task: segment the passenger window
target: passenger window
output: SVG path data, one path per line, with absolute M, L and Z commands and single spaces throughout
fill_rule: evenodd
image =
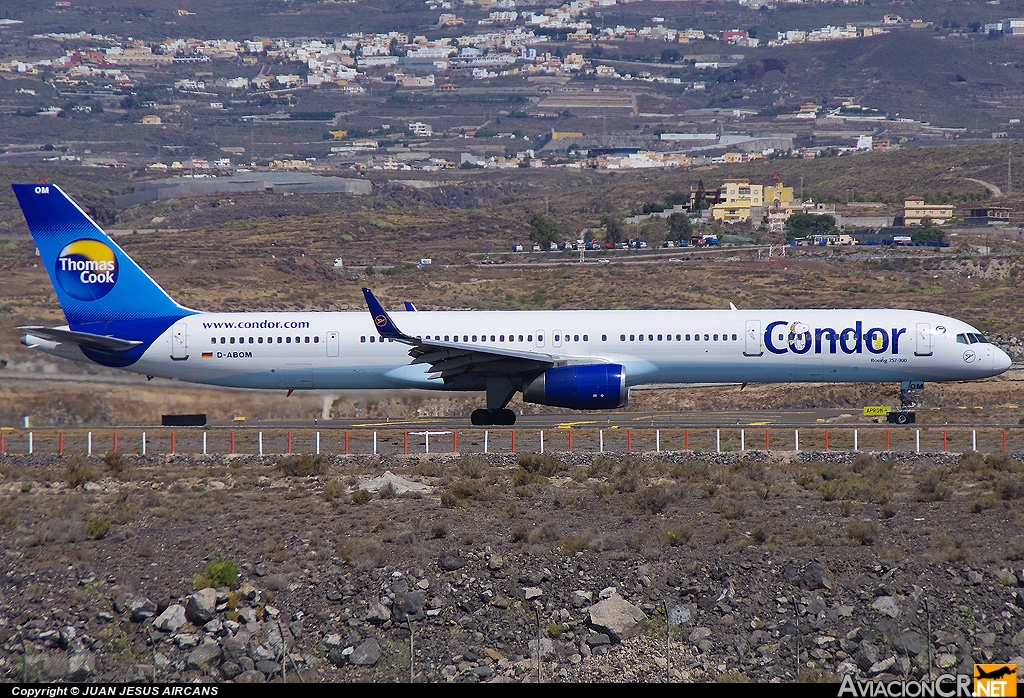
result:
M 313 343 L 319 343 L 319 336 L 314 336 L 313 339 Z
M 235 337 L 232 336 L 229 343 L 231 344 L 235 344 Z
M 283 343 L 283 338 L 280 336 L 278 336 L 277 339 L 277 343 L 279 344 Z
M 732 334 L 732 341 L 737 341 L 737 338 L 738 340 L 737 334 Z
M 217 342 L 217 338 L 216 337 L 212 337 L 211 339 L 211 343 L 214 344 L 218 343 Z
M 533 337 L 532 335 L 528 335 L 527 338 L 527 342 L 531 342 L 533 341 Z
M 493 342 L 495 341 L 495 336 L 493 335 L 490 336 L 490 341 Z
M 583 335 L 583 341 L 585 342 L 589 341 L 588 339 L 588 335 L 584 334 L 586 335 Z
M 714 334 L 713 337 L 714 341 L 718 341 L 719 337 L 719 335 L 718 334 Z
M 449 336 L 447 335 L 444 336 L 444 341 L 449 341 Z
M 649 334 L 648 336 L 648 340 L 650 341 L 654 341 L 654 338 L 653 334 Z
M 658 341 L 663 341 L 663 335 L 659 334 L 657 337 Z
M 709 335 L 707 334 L 705 334 L 704 337 L 704 341 L 710 341 L 709 339 Z
M 680 334 L 676 334 L 675 337 L 676 341 L 681 341 L 681 336 Z M 688 335 L 687 338 L 688 339 L 689 339 Z
M 366 343 L 366 336 L 361 336 L 360 340 L 362 343 Z
M 685 336 L 685 340 L 687 341 L 691 341 L 691 335 L 687 334 Z
M 307 335 L 304 339 L 304 343 L 310 343 L 310 337 L 308 336 Z
M 500 341 L 503 342 L 505 341 L 505 337 L 504 335 L 500 335 Z
M 253 344 L 255 340 L 253 339 L 255 338 L 250 336 L 248 339 L 248 343 L 251 344 Z
M 539 333 L 537 341 L 541 343 L 545 342 L 544 341 L 544 337 L 541 333 L 540 335 Z
M 626 336 L 623 334 L 621 335 L 620 336 L 620 341 L 624 341 L 626 340 Z
M 477 342 L 477 335 L 472 335 L 472 340 L 473 342 Z
M 257 338 L 257 343 L 259 344 L 263 344 L 264 340 L 262 336 L 261 336 Z
M 644 341 L 644 335 L 640 334 L 639 336 L 638 334 L 639 341 Z
M 604 333 L 601 337 L 601 341 L 607 341 L 607 335 L 604 335 Z
M 523 335 L 519 335 L 518 340 L 519 342 L 523 342 L 524 340 Z
M 630 342 L 635 341 L 635 335 L 630 334 Z

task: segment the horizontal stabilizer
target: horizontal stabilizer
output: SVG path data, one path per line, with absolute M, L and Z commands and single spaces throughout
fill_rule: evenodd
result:
M 39 326 L 21 326 L 16 329 L 23 331 L 32 336 L 53 341 L 77 344 L 81 347 L 106 351 L 112 351 L 116 352 L 127 351 L 143 342 L 119 339 L 114 337 L 74 331 L 68 329 L 50 328 Z

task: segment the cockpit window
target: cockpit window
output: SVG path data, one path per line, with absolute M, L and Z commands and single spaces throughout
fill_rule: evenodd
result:
M 963 344 L 986 343 L 990 343 L 981 333 L 963 333 L 956 336 L 956 341 Z

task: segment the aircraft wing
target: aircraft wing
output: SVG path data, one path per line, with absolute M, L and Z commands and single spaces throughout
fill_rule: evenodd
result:
M 27 336 L 65 343 L 77 344 L 85 348 L 96 349 L 106 351 L 127 351 L 143 342 L 119 339 L 114 337 L 70 330 L 61 328 L 48 328 L 40 326 L 20 326 L 18 330 L 26 332 Z
M 429 364 L 433 374 L 430 378 L 443 380 L 445 384 L 456 382 L 474 376 L 507 376 L 527 374 L 538 374 L 561 362 L 547 353 L 480 346 L 455 342 L 446 342 L 419 338 L 405 334 L 399 329 L 369 289 L 363 288 L 364 296 L 380 337 L 410 345 L 409 354 L 413 359 L 412 364 Z

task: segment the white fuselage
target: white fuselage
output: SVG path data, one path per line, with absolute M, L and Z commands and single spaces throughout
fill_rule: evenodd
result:
M 396 321 L 406 335 L 482 348 L 496 348 L 551 357 L 558 364 L 614 363 L 625 366 L 627 385 L 715 383 L 950 381 L 994 376 L 1008 369 L 1011 361 L 1001 349 L 983 340 L 977 330 L 954 318 L 911 310 L 782 310 L 431 311 L 396 313 Z M 411 364 L 407 344 L 380 339 L 368 312 L 302 312 L 294 313 L 200 313 L 184 317 L 166 330 L 128 370 L 147 375 L 231 387 L 274 389 L 446 389 L 425 364 Z M 41 348 L 69 356 L 52 342 L 38 342 Z M 460 385 L 463 390 L 483 390 L 483 382 Z

